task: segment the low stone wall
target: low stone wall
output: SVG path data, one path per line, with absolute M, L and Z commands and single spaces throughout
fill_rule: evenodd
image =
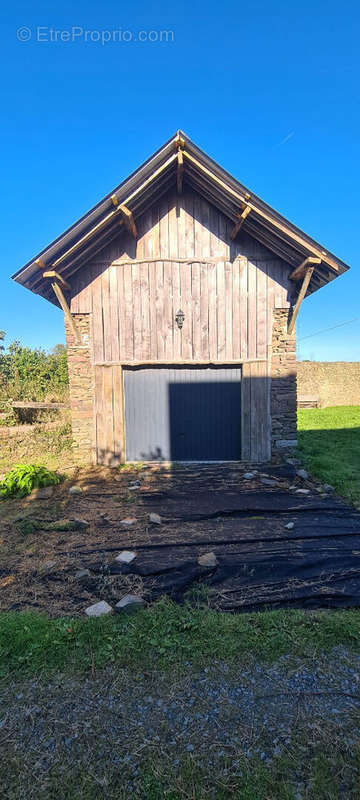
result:
M 273 326 L 271 356 L 271 385 L 270 400 L 271 422 L 271 434 L 272 452 L 297 445 L 297 418 L 296 413 L 297 407 L 296 384 L 296 335 L 295 330 L 290 336 L 287 331 L 289 314 L 289 309 L 275 309 L 273 313 Z
M 65 325 L 68 360 L 70 401 L 72 420 L 73 450 L 79 462 L 90 463 L 93 459 L 94 409 L 94 373 L 92 353 L 90 314 L 75 314 L 73 319 L 80 333 L 81 343 L 77 343 L 73 333 L 66 321 Z
M 305 396 L 318 398 L 320 406 L 353 405 L 360 405 L 360 362 L 325 362 L 303 361 L 297 363 L 297 375 L 298 397 Z

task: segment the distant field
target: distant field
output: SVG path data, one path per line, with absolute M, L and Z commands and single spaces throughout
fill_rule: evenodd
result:
M 356 504 L 360 503 L 360 406 L 339 406 L 322 409 L 303 409 L 298 411 L 298 433 L 299 449 L 304 462 L 314 476 L 334 486 L 339 493 Z

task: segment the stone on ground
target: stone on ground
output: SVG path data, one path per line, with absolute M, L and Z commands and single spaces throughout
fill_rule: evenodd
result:
M 85 614 L 90 617 L 98 617 L 112 613 L 113 609 L 106 601 L 100 601 L 85 609 Z
M 217 566 L 218 562 L 218 560 L 216 556 L 213 552 L 209 552 L 202 555 L 198 558 L 198 564 L 202 566 L 213 567 Z
M 82 579 L 90 576 L 90 572 L 89 569 L 81 569 L 76 572 L 75 577 L 76 579 L 80 580 Z
M 308 478 L 308 472 L 304 469 L 299 469 L 296 474 L 300 477 L 305 480 Z
M 136 555 L 136 553 L 132 551 L 124 550 L 120 552 L 120 553 L 115 559 L 117 562 L 129 564 L 130 563 L 135 559 Z
M 137 595 L 128 594 L 123 596 L 120 601 L 116 604 L 115 608 L 118 612 L 125 611 L 133 611 L 138 609 L 144 606 L 144 602 L 142 598 Z
M 160 525 L 162 522 L 161 516 L 156 513 L 150 513 L 149 515 L 149 519 L 151 523 Z
M 301 494 L 302 494 L 306 495 L 310 493 L 310 490 L 308 489 L 296 489 L 296 492 L 294 493 Z
M 69 488 L 69 494 L 74 495 L 80 494 L 82 493 L 82 489 L 81 487 L 77 485 L 74 485 Z
M 130 483 L 128 487 L 130 491 L 131 490 L 136 490 L 140 488 L 140 481 L 135 481 L 131 483 Z
M 247 472 L 243 474 L 243 479 L 245 480 L 249 480 L 255 477 L 255 474 L 252 472 Z
M 328 484 L 324 484 L 323 488 L 325 492 L 330 492 L 334 491 L 334 487 L 333 486 Z
M 119 522 L 122 527 L 130 527 L 137 523 L 137 518 L 133 518 L 129 517 L 127 518 L 125 518 Z
M 275 480 L 268 478 L 262 478 L 261 481 L 262 484 L 265 485 L 272 487 L 276 487 L 278 484 L 279 483 Z
M 294 522 L 290 522 L 285 525 L 286 530 L 287 529 L 290 530 L 294 528 Z

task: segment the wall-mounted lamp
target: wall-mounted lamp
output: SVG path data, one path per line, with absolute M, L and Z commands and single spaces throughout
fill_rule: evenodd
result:
M 179 329 L 181 330 L 182 329 L 185 318 L 184 312 L 180 309 L 177 313 L 175 317 L 175 319 Z

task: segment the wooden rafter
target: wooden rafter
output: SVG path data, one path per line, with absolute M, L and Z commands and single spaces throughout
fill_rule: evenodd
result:
M 137 231 L 132 211 L 125 205 L 123 204 L 119 206 L 119 210 L 121 214 L 126 227 L 135 240 L 137 237 Z
M 239 216 L 230 234 L 230 236 L 231 240 L 235 239 L 237 235 L 238 234 L 251 210 L 250 206 L 246 206 L 243 210 L 241 214 Z
M 183 152 L 179 147 L 177 154 L 177 191 L 180 195 L 182 193 L 183 179 L 184 165 Z
M 304 277 L 306 273 L 309 266 L 319 264 L 321 263 L 321 258 L 313 257 L 308 257 L 301 262 L 301 263 L 289 276 L 290 280 L 297 281 Z
M 288 333 L 291 335 L 294 329 L 297 316 L 302 302 L 306 294 L 308 287 L 310 281 L 314 270 L 316 265 L 308 265 L 306 269 L 303 280 L 292 314 L 288 327 Z
M 54 279 L 59 283 L 60 283 L 63 288 L 67 290 L 70 290 L 70 286 L 67 282 L 60 274 L 53 270 L 50 270 L 43 272 L 43 278 L 50 278 Z
M 118 207 L 119 203 L 116 193 L 115 193 L 111 195 L 111 200 L 114 207 Z
M 272 216 L 255 203 L 251 198 L 248 200 L 240 193 L 227 184 L 214 172 L 206 167 L 196 158 L 185 149 L 184 154 L 187 159 L 204 174 L 239 202 L 250 206 L 251 210 L 259 217 L 283 234 L 291 239 L 305 249 L 313 253 L 314 256 L 319 257 L 332 267 L 339 274 L 339 266 L 335 260 L 323 251 L 321 251 L 310 242 L 283 222 Z

